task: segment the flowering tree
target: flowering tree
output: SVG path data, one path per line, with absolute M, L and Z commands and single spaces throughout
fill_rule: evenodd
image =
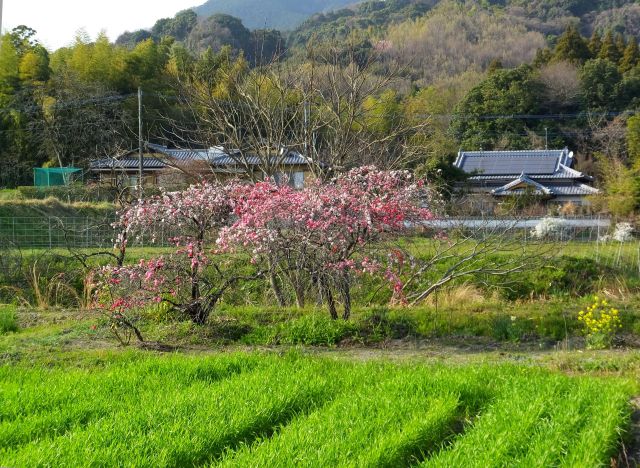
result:
M 284 265 L 283 269 L 293 284 L 299 306 L 304 304 L 303 288 L 299 276 L 303 271 L 316 287 L 334 319 L 338 317 L 334 292 L 339 292 L 344 308 L 343 319 L 349 318 L 351 307 L 350 285 L 352 275 L 380 273 L 394 284 L 394 291 L 401 294 L 402 288 L 397 277 L 379 260 L 367 255 L 373 244 L 406 231 L 413 223 L 432 218 L 431 210 L 423 207 L 426 191 L 422 183 L 414 181 L 410 173 L 403 171 L 380 171 L 373 167 L 363 167 L 351 171 L 325 184 L 316 183 L 300 191 L 266 182 L 238 190 L 235 211 L 237 219 L 233 225 L 222 230 L 219 242 L 223 248 L 250 247 L 256 262 L 265 257 Z
M 172 238 L 176 248 L 172 253 L 132 265 L 108 266 L 99 271 L 96 304 L 108 312 L 117 323 L 133 323 L 126 315 L 151 303 L 166 303 L 188 316 L 194 323 L 203 324 L 225 291 L 242 277 L 224 275 L 213 247 L 219 230 L 229 224 L 234 208 L 233 194 L 238 190 L 238 184 L 203 183 L 179 192 L 166 192 L 156 197 L 140 201 L 120 214 L 119 225 L 124 227 L 117 244 L 123 246 L 134 236 L 139 236 L 149 232 L 153 242 L 159 227 L 176 234 Z

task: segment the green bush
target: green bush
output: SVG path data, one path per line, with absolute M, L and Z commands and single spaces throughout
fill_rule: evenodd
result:
M 0 305 L 0 334 L 3 334 L 11 332 L 17 332 L 19 329 L 17 320 L 16 307 L 11 305 Z

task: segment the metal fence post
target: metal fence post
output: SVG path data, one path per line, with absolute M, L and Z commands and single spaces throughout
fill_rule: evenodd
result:
M 52 247 L 52 238 L 51 223 L 51 219 L 49 216 L 48 221 L 48 231 L 49 245 L 49 249 L 53 248 Z

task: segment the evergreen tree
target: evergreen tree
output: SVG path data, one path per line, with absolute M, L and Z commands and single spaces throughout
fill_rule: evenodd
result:
M 502 64 L 501 60 L 500 60 L 496 58 L 492 60 L 489 64 L 487 71 L 488 74 L 491 74 L 496 71 L 504 68 L 503 64 Z
M 627 129 L 626 133 L 627 149 L 628 155 L 630 160 L 636 167 L 640 166 L 640 115 L 634 115 L 627 120 Z
M 602 39 L 600 35 L 596 29 L 592 35 L 589 41 L 589 42 L 588 46 L 592 57 L 596 57 L 598 56 L 602 46 Z
M 450 129 L 460 145 L 469 149 L 493 149 L 499 145 L 515 149 L 525 149 L 531 146 L 526 130 L 540 130 L 541 124 L 540 120 L 512 119 L 485 119 L 486 115 L 529 114 L 536 114 L 543 99 L 544 87 L 537 79 L 531 67 L 525 65 L 514 69 L 497 70 L 472 89 L 456 107 Z
M 553 54 L 549 48 L 542 49 L 537 49 L 535 57 L 533 61 L 533 66 L 536 68 L 540 68 L 547 64 L 552 60 Z
M 616 66 L 610 60 L 598 58 L 587 62 L 585 64 L 580 72 L 580 77 L 583 97 L 586 108 L 594 110 L 616 110 L 618 101 L 620 97 L 621 75 Z
M 601 48 L 597 58 L 606 59 L 617 65 L 620 60 L 621 54 L 617 46 L 612 32 L 608 31 L 603 39 Z
M 618 33 L 615 37 L 615 42 L 619 57 L 618 63 L 621 58 L 622 58 L 625 48 L 626 50 L 627 43 L 625 38 L 622 34 Z
M 576 26 L 570 25 L 559 38 L 554 51 L 553 59 L 557 61 L 561 61 L 563 60 L 575 63 L 582 63 L 591 57 L 591 53 L 587 44 L 580 34 Z
M 633 37 L 629 42 L 624 51 L 622 58 L 620 62 L 620 71 L 624 73 L 630 70 L 635 67 L 639 63 L 640 57 L 640 52 L 638 46 L 637 40 Z

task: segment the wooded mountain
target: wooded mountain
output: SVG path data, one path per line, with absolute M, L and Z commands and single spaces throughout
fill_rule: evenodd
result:
M 243 24 L 250 29 L 269 29 L 290 30 L 296 27 L 312 15 L 318 13 L 345 7 L 345 6 L 358 3 L 358 0 L 209 0 L 202 5 L 193 9 L 198 15 L 205 18 L 215 14 L 222 13 L 234 16 L 242 20 Z
M 383 30 L 393 24 L 422 17 L 430 10 L 444 3 L 456 3 L 470 14 L 478 10 L 491 11 L 518 21 L 528 30 L 540 32 L 544 35 L 559 35 L 570 24 L 578 24 L 583 35 L 591 35 L 596 29 L 602 32 L 607 30 L 636 36 L 640 35 L 640 4 L 635 0 L 508 0 L 460 1 L 448 2 L 444 0 L 370 0 L 359 3 L 351 8 L 318 13 L 312 16 L 292 32 L 290 39 L 292 43 L 303 43 L 311 36 L 323 38 L 339 38 L 360 30 L 378 31 Z M 461 36 L 468 33 L 460 31 Z

